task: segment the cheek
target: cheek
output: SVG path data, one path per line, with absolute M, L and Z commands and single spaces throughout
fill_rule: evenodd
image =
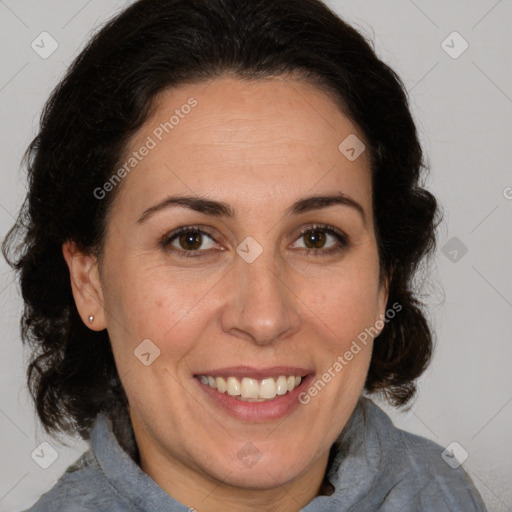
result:
M 321 276 L 317 275 L 312 281 L 305 280 L 298 295 L 306 306 L 305 310 L 311 312 L 330 334 L 331 339 L 334 336 L 339 340 L 355 337 L 365 328 L 375 324 L 378 318 L 379 294 L 379 287 L 376 274 L 374 275 L 373 269 L 366 269 L 359 271 L 355 269 L 345 269 L 339 272 Z
M 188 350 L 201 331 L 208 316 L 204 300 L 212 284 L 201 280 L 193 280 L 189 279 L 185 282 L 178 276 L 157 271 L 147 272 L 131 273 L 131 278 L 117 279 L 117 285 L 109 287 L 108 308 L 111 318 L 109 322 L 109 332 L 115 349 L 119 352 L 132 352 L 144 339 L 149 339 L 169 357 L 178 356 Z

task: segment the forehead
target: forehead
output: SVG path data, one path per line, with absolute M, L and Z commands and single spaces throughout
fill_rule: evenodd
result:
M 367 208 L 371 208 L 371 179 L 368 156 L 366 150 L 353 162 L 339 149 L 340 144 L 349 137 L 365 138 L 357 127 L 325 92 L 304 81 L 287 78 L 273 78 L 254 81 L 225 77 L 200 84 L 188 84 L 161 93 L 154 103 L 151 115 L 129 143 L 121 163 L 131 162 L 135 164 L 124 181 L 122 195 L 129 194 L 131 207 L 142 208 L 150 198 L 156 200 L 167 194 L 183 193 L 207 196 L 248 209 L 263 207 L 269 200 L 291 202 L 294 197 L 306 194 L 342 192 L 353 196 Z

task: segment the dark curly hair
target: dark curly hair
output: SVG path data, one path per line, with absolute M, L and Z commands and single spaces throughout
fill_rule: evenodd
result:
M 334 97 L 345 114 L 357 124 L 366 138 L 371 161 L 375 226 L 382 278 L 390 279 L 388 304 L 399 303 L 403 308 L 393 321 L 388 321 L 375 344 L 365 388 L 369 392 L 381 392 L 396 406 L 404 405 L 415 393 L 415 379 L 422 374 L 431 359 L 433 335 L 412 281 L 421 265 L 434 250 L 440 210 L 435 199 L 419 182 L 425 168 L 421 149 L 403 84 L 393 71 L 379 59 L 366 39 L 318 0 L 138 0 L 104 26 L 77 57 L 49 99 L 41 116 L 40 130 L 23 157 L 28 170 L 29 191 L 16 223 L 3 242 L 3 254 L 19 275 L 25 307 L 22 319 L 22 339 L 33 349 L 28 371 L 28 383 L 41 421 L 48 432 L 78 433 L 87 440 L 93 421 L 101 410 L 112 418 L 126 412 L 127 400 L 116 369 L 107 331 L 95 332 L 87 328 L 80 318 L 72 295 L 69 272 L 62 253 L 62 243 L 73 240 L 82 251 L 100 255 L 106 222 L 115 193 L 111 191 L 104 200 L 98 200 L 93 192 L 114 174 L 128 140 L 146 120 L 158 94 L 173 86 L 210 80 L 228 73 L 246 80 L 296 73 Z

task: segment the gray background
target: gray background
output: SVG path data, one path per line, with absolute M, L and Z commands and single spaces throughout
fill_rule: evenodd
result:
M 378 54 L 398 72 L 410 93 L 411 103 L 431 169 L 427 185 L 444 206 L 445 215 L 434 266 L 423 289 L 437 335 L 437 348 L 432 366 L 421 380 L 418 398 L 408 412 L 391 412 L 395 422 L 403 428 L 432 439 L 444 447 L 455 441 L 469 454 L 463 465 L 481 492 L 491 512 L 512 511 L 512 444 L 510 440 L 512 421 L 511 337 L 512 325 L 512 254 L 511 231 L 512 202 L 511 141 L 512 83 L 511 0 L 493 0 L 337 0 L 328 3 L 374 41 Z M 26 192 L 20 162 L 24 150 L 36 132 L 39 115 L 44 101 L 90 34 L 127 2 L 108 0 L 20 0 L 0 0 L 0 103 L 1 109 L 0 228 L 2 237 L 11 225 Z M 0 265 L 0 314 L 4 334 L 0 349 L 0 432 L 0 511 L 20 510 L 30 505 L 47 490 L 86 447 L 84 443 L 66 439 L 67 447 L 48 437 L 37 423 L 25 386 L 24 365 L 27 355 L 21 344 L 18 326 L 22 305 L 13 275 L 2 258 Z M 44 60 L 31 46 L 33 40 L 43 52 L 40 33 L 47 32 L 59 43 L 55 52 Z M 45 440 L 55 449 L 45 449 L 45 461 L 30 454 Z M 50 463 L 52 452 L 58 458 L 45 470 L 34 461 Z M 45 39 L 44 50 L 50 49 L 50 39 Z

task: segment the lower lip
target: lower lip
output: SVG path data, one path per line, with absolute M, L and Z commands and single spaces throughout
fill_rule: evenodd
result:
M 226 393 L 221 393 L 207 385 L 201 383 L 199 379 L 195 378 L 196 382 L 213 403 L 235 418 L 248 422 L 262 422 L 274 420 L 282 418 L 288 415 L 301 405 L 298 399 L 301 392 L 307 389 L 314 376 L 315 375 L 311 374 L 303 378 L 301 384 L 292 391 L 276 397 L 275 399 L 261 402 L 248 402 L 240 400 Z

